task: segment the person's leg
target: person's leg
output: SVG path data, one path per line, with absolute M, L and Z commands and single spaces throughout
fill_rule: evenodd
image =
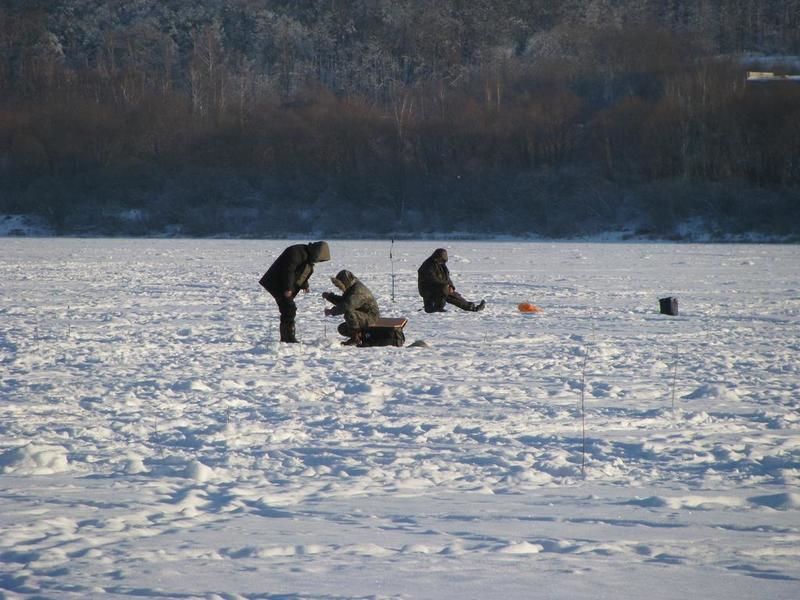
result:
M 446 297 L 446 302 L 451 304 L 463 310 L 476 312 L 484 309 L 485 305 L 485 299 L 478 303 L 471 302 L 467 300 L 457 292 L 452 292 Z
M 354 328 L 345 321 L 338 326 L 337 330 L 340 334 L 348 339 L 342 341 L 342 345 L 348 346 L 353 345 L 360 345 L 361 341 L 361 333 L 359 329 Z
M 343 342 L 343 345 L 361 345 L 362 341 L 362 332 L 369 324 L 369 319 L 366 314 L 356 312 L 345 315 L 345 322 L 339 326 L 338 331 L 343 335 L 347 336 L 349 339 Z
M 423 297 L 424 303 L 424 309 L 426 313 L 443 312 L 445 311 L 445 307 L 444 309 L 446 299 L 442 297 Z
M 346 322 L 342 322 L 342 323 L 338 325 L 337 330 L 339 334 L 345 337 L 353 337 L 354 331 Z
M 280 342 L 297 343 L 295 324 L 295 319 L 297 308 L 294 300 L 290 298 L 281 297 L 276 299 L 280 313 Z

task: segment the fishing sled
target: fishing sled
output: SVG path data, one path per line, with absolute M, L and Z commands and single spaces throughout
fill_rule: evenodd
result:
M 402 317 L 396 318 L 380 318 L 372 325 L 363 330 L 360 346 L 365 347 L 390 346 L 400 347 L 404 345 L 405 341 L 405 336 L 403 330 L 409 319 Z

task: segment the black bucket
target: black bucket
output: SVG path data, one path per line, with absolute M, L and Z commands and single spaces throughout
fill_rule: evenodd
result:
M 678 299 L 675 297 L 667 297 L 659 299 L 660 313 L 674 316 L 678 316 Z

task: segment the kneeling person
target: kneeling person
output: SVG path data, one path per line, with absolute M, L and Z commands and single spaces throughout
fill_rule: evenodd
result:
M 476 312 L 484 309 L 486 301 L 481 299 L 480 303 L 471 302 L 458 293 L 450 277 L 449 269 L 446 264 L 448 259 L 447 249 L 440 248 L 435 250 L 431 256 L 424 261 L 418 270 L 418 292 L 423 299 L 425 313 L 445 312 L 445 304 L 449 303 L 463 310 Z
M 322 294 L 323 298 L 332 303 L 334 308 L 325 309 L 325 316 L 344 315 L 345 322 L 339 325 L 338 332 L 349 339 L 343 342 L 343 345 L 362 345 L 364 329 L 375 323 L 380 317 L 379 307 L 371 291 L 353 274 L 347 270 L 342 270 L 336 276 L 331 278 L 334 285 L 342 291 L 342 295 L 326 292 Z

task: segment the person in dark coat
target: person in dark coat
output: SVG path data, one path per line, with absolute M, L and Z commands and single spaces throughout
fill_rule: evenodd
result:
M 450 277 L 449 269 L 446 264 L 448 259 L 447 250 L 443 248 L 435 250 L 429 258 L 425 260 L 418 270 L 418 290 L 423 299 L 425 312 L 429 313 L 438 312 L 444 312 L 446 303 L 452 304 L 463 310 L 476 312 L 485 309 L 485 299 L 478 303 L 468 301 L 462 295 L 458 293 Z
M 295 324 L 295 319 L 297 308 L 294 299 L 300 290 L 309 291 L 309 279 L 316 263 L 330 260 L 330 252 L 327 242 L 321 241 L 313 243 L 293 245 L 286 248 L 263 275 L 259 282 L 276 300 L 280 313 L 280 342 L 297 343 Z
M 343 315 L 345 320 L 337 329 L 339 333 L 349 339 L 343 342 L 343 345 L 361 345 L 363 330 L 377 321 L 380 317 L 379 307 L 372 293 L 354 274 L 347 270 L 341 270 L 336 276 L 331 278 L 332 283 L 344 294 L 340 295 L 329 292 L 322 293 L 322 297 L 333 304 L 332 308 L 325 309 L 325 316 Z

